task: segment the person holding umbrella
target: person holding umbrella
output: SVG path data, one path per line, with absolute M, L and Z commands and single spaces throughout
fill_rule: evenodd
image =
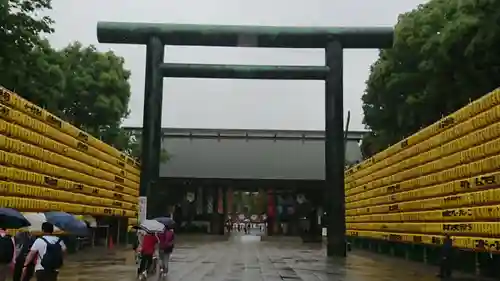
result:
M 443 244 L 441 248 L 441 257 L 440 270 L 438 276 L 438 277 L 445 278 L 450 278 L 452 274 L 452 265 L 453 265 L 452 261 L 454 250 L 453 245 L 453 241 L 448 232 L 444 234 Z
M 168 272 L 169 266 L 168 267 L 169 260 L 174 248 L 174 232 L 173 228 L 174 222 L 171 218 L 167 217 L 162 217 L 154 219 L 165 225 L 165 230 L 158 235 L 159 243 L 159 258 L 161 262 L 161 274 L 163 278 Z
M 149 271 L 153 264 L 153 257 L 156 247 L 158 240 L 157 236 L 153 233 L 147 233 L 143 238 L 141 245 L 139 246 L 137 250 L 140 254 L 140 262 L 139 267 L 137 273 L 140 278 L 146 280 L 148 271 Z
M 76 219 L 73 215 L 63 212 L 54 212 L 56 211 L 44 213 L 46 220 L 41 226 L 43 234 L 40 238 L 36 239 L 25 261 L 22 279 L 27 274 L 28 266 L 36 257 L 35 274 L 37 281 L 56 281 L 58 276 L 59 270 L 63 265 L 63 261 L 67 248 L 64 242 L 58 237 L 54 235 L 54 226 L 55 226 L 64 231 L 73 235 L 84 236 L 88 235 L 88 229 L 85 223 Z
M 29 231 L 22 231 L 16 235 L 15 239 L 18 250 L 16 257 L 13 275 L 13 281 L 29 281 L 33 277 L 35 264 L 34 262 L 31 262 L 25 270 L 27 272 L 22 276 L 23 271 L 23 267 L 25 263 L 27 255 L 30 251 L 33 244 L 36 239 Z
M 15 262 L 16 255 L 15 254 L 15 242 L 14 238 L 7 234 L 6 229 L 17 229 L 31 225 L 28 220 L 19 212 L 16 210 L 8 208 L 0 208 L 0 281 L 5 281 L 11 269 Z
M 43 237 L 37 238 L 32 246 L 30 251 L 27 256 L 23 266 L 23 273 L 21 279 L 25 278 L 30 263 L 32 263 L 36 257 L 35 274 L 37 281 L 56 281 L 59 271 L 63 264 L 63 258 L 66 251 L 66 246 L 62 240 L 58 237 L 53 235 L 54 229 L 54 225 L 49 222 L 43 222 L 42 227 Z
M 161 233 L 165 230 L 165 226 L 161 223 L 155 220 L 144 220 L 136 228 L 145 232 L 141 242 L 137 249 L 137 252 L 140 253 L 140 258 L 139 267 L 137 272 L 139 279 L 143 280 L 147 280 L 147 274 L 150 269 L 156 269 L 156 266 L 153 265 L 155 261 L 154 255 L 157 245 L 159 241 L 157 234 Z
M 11 269 L 15 262 L 15 243 L 14 238 L 9 235 L 8 234 L 5 228 L 0 228 L 0 281 L 5 281 Z

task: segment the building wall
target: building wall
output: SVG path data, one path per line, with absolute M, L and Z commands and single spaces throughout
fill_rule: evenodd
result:
M 293 140 L 254 139 L 198 138 L 192 138 L 169 136 L 165 136 L 162 143 L 163 148 L 167 150 L 171 158 L 167 163 L 160 165 L 160 177 L 224 178 L 255 179 L 296 179 L 319 180 L 324 179 L 324 140 L 292 139 Z M 362 157 L 358 142 L 354 140 L 348 140 L 346 148 L 346 160 L 351 163 L 362 159 Z

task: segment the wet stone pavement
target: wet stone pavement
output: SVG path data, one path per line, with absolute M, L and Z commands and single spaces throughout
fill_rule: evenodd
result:
M 326 258 L 325 251 L 320 245 L 307 245 L 289 242 L 267 241 L 260 241 L 260 237 L 248 235 L 231 237 L 230 241 L 218 242 L 184 242 L 177 245 L 171 260 L 169 274 L 165 280 L 174 281 L 312 281 L 320 280 L 339 281 L 424 281 L 441 280 L 435 277 L 436 268 L 420 264 L 364 252 L 350 251 L 348 259 L 332 259 Z M 121 281 L 136 280 L 135 275 L 136 267 L 132 250 L 109 251 L 101 250 L 96 250 L 91 253 L 85 253 L 69 257 L 60 275 L 59 281 Z M 477 279 L 460 276 L 452 279 L 465 281 Z M 149 280 L 159 280 L 157 276 L 150 276 Z

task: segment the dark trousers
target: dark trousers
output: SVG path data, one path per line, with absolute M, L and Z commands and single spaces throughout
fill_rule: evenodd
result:
M 496 263 L 494 259 L 489 257 L 484 261 L 484 273 L 483 275 L 487 277 L 492 277 L 492 278 L 496 277 L 497 273 Z
M 441 259 L 440 268 L 440 277 L 444 277 L 446 278 L 451 277 L 452 273 L 452 265 L 451 260 L 448 256 L 447 258 L 443 258 Z
M 58 272 L 57 271 L 53 271 L 37 270 L 35 273 L 35 274 L 37 281 L 57 281 Z
M 32 264 L 26 268 L 26 271 L 23 279 L 21 280 L 22 273 L 24 264 L 24 260 L 23 262 L 20 262 L 16 261 L 16 262 L 13 273 L 13 281 L 28 281 L 33 277 L 34 273 L 34 264 Z
M 149 271 L 150 266 L 151 267 L 153 259 L 153 255 L 148 255 L 142 254 L 141 256 L 140 265 L 138 270 L 138 274 L 140 274 L 145 271 Z

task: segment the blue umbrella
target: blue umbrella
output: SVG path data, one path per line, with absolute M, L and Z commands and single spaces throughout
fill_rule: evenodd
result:
M 29 221 L 18 211 L 14 209 L 8 208 L 0 208 L 0 226 L 1 228 L 10 229 L 18 229 L 24 227 L 30 226 L 31 225 Z
M 45 216 L 48 222 L 56 226 L 62 230 L 71 234 L 81 236 L 87 236 L 89 233 L 87 225 L 82 221 L 79 220 L 72 215 L 64 212 L 45 212 Z
M 159 217 L 154 219 L 155 220 L 163 224 L 167 227 L 171 226 L 175 224 L 175 222 L 172 218 L 168 217 Z

